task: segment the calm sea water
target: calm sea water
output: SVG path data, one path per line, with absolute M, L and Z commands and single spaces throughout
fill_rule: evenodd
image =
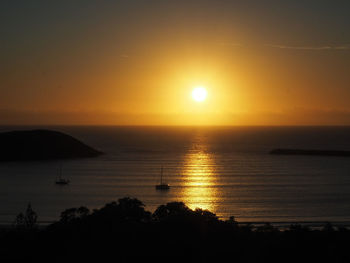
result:
M 183 201 L 190 207 L 207 209 L 226 219 L 233 214 L 238 221 L 269 222 L 317 221 L 350 222 L 350 158 L 341 157 L 293 156 L 275 156 L 267 154 L 271 149 L 282 147 L 286 148 L 339 149 L 350 150 L 350 127 L 237 127 L 233 128 L 179 127 L 49 127 L 69 134 L 106 153 L 99 158 L 64 161 L 16 163 L 0 163 L 0 222 L 11 222 L 17 214 L 25 209 L 29 201 L 42 222 L 56 220 L 64 209 L 83 205 L 92 208 L 98 208 L 109 202 L 125 196 L 136 197 L 144 202 L 148 210 L 153 211 L 158 205 L 173 201 Z M 155 191 L 155 184 L 159 182 L 160 168 L 163 164 L 164 170 L 164 179 L 172 186 L 169 192 Z M 56 186 L 54 182 L 59 173 L 62 164 L 63 176 L 72 180 L 69 186 Z M 30 127 L 0 127 L 0 132 L 16 129 L 26 129 Z

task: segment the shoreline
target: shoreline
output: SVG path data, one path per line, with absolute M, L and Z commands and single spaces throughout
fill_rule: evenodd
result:
M 311 229 L 316 229 L 321 228 L 329 224 L 334 227 L 341 228 L 341 227 L 345 228 L 350 229 L 350 221 L 276 221 L 272 222 L 266 221 L 236 221 L 236 225 L 243 226 L 249 225 L 253 228 L 256 228 L 267 225 L 270 225 L 280 230 L 289 229 L 290 226 L 297 225 L 304 227 L 308 227 Z M 59 222 L 59 220 L 54 221 L 36 221 L 39 228 L 43 229 L 52 224 Z M 11 229 L 13 226 L 13 222 L 4 221 L 0 222 L 0 231 L 6 229 Z M 218 219 L 222 221 L 227 221 L 222 219 Z

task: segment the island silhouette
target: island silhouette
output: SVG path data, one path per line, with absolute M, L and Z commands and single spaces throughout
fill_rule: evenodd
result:
M 20 130 L 0 133 L 0 161 L 30 161 L 49 160 L 62 159 L 97 157 L 103 153 L 87 145 L 75 138 L 71 136 L 58 131 L 48 130 Z
M 279 155 L 304 155 L 321 156 L 325 156 L 344 157 L 350 157 L 350 151 L 340 150 L 326 150 L 306 149 L 292 149 L 278 148 L 280 149 L 275 149 L 271 151 L 270 150 L 270 154 Z

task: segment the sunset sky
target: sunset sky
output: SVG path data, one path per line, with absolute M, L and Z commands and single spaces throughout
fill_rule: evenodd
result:
M 136 125 L 350 125 L 350 0 L 278 0 L 207 1 L 179 0 L 71 1 L 21 1 L 5 0 L 0 2 L 0 125 L 19 124 Z M 198 86 L 206 87 L 207 99 L 198 103 L 191 96 L 192 90 Z

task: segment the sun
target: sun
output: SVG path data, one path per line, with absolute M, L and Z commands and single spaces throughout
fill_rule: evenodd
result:
M 197 102 L 204 102 L 202 101 L 206 100 L 207 96 L 207 92 L 205 88 L 203 87 L 195 87 L 192 92 L 192 98 Z

